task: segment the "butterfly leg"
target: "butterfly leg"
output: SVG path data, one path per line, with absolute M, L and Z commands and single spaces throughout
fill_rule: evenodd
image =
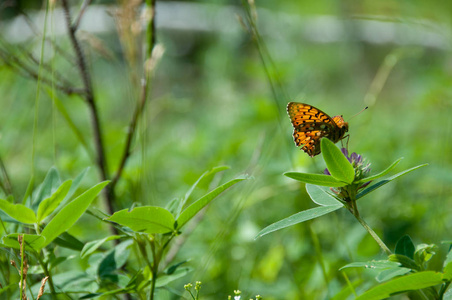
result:
M 342 138 L 341 141 L 342 148 L 344 148 L 348 151 L 349 137 L 351 136 L 348 134 Z M 347 140 L 345 144 L 345 148 L 344 146 L 344 139 L 348 139 Z

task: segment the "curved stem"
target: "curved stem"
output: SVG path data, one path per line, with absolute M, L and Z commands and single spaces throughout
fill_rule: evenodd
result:
M 378 244 L 380 247 L 388 256 L 392 254 L 392 253 L 388 247 L 385 244 L 373 230 L 359 215 L 359 213 L 357 213 L 355 214 L 353 211 L 352 213 L 355 217 L 366 230 L 374 239 Z M 354 212 L 356 209 L 356 212 L 357 212 L 356 206 L 356 202 L 354 206 Z

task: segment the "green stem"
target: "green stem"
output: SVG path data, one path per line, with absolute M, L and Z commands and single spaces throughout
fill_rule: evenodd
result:
M 152 300 L 154 299 L 154 295 L 156 282 L 157 276 L 157 272 L 159 264 L 159 259 L 156 254 L 155 247 L 155 239 L 151 240 L 148 240 L 150 244 L 153 257 L 153 263 L 151 268 L 152 274 L 152 280 L 151 284 L 150 297 L 149 299 Z
M 47 264 L 44 262 L 39 254 L 35 254 L 36 257 L 43 270 L 45 276 L 48 276 L 48 280 L 47 282 L 53 299 L 57 299 L 57 297 L 52 277 L 47 267 Z
M 392 254 L 392 253 L 389 249 L 385 244 L 373 230 L 359 215 L 356 205 L 356 201 L 353 206 L 353 210 L 352 213 L 355 217 L 360 223 L 374 239 L 378 244 L 380 247 L 388 256 Z

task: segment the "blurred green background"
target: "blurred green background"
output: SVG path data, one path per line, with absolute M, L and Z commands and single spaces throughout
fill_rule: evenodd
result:
M 307 102 L 332 115 L 343 115 L 346 121 L 367 105 L 369 109 L 350 121 L 349 151 L 365 155 L 376 173 L 400 157 L 405 157 L 395 171 L 426 163 L 430 165 L 401 178 L 359 201 L 362 216 L 392 249 L 399 238 L 408 233 L 415 243 L 435 243 L 441 245 L 430 266 L 439 269 L 448 247 L 439 242 L 451 239 L 452 177 L 451 133 L 452 125 L 452 1 L 256 1 L 259 29 L 277 72 L 271 75 L 280 81 L 286 96 L 274 97 L 258 51 L 236 16 L 244 16 L 240 1 L 157 1 L 157 41 L 166 49 L 152 80 L 152 92 L 119 191 L 120 207 L 130 207 L 134 203 L 163 206 L 176 197 L 181 197 L 205 170 L 218 165 L 228 165 L 223 181 L 243 172 L 255 178 L 239 184 L 212 203 L 204 217 L 178 254 L 177 260 L 190 259 L 189 264 L 195 271 L 170 286 L 180 291 L 186 282 L 203 281 L 202 299 L 225 299 L 236 289 L 242 290 L 245 299 L 260 293 L 265 299 L 329 299 L 347 285 L 339 268 L 348 263 L 384 258 L 377 245 L 345 210 L 273 233 L 257 240 L 253 239 L 260 229 L 292 214 L 315 206 L 307 196 L 304 185 L 282 176 L 285 171 L 323 172 L 324 166 L 321 156 L 311 158 L 293 145 L 291 124 L 285 112 L 287 101 Z M 86 187 L 98 181 L 98 173 L 86 151 L 52 103 L 46 86 L 42 89 L 37 103 L 37 83 L 21 76 L 0 60 L 0 155 L 9 173 L 16 198 L 22 197 L 32 173 L 41 181 L 51 166 L 56 166 L 64 178 L 72 178 L 91 165 Z M 113 16 L 108 13 L 116 4 L 108 1 L 95 2 L 83 21 L 84 47 L 92 72 L 112 170 L 116 168 L 138 92 L 131 80 L 134 71 L 124 57 L 125 49 L 119 40 Z M 35 1 L 13 1 L 16 6 L 2 8 L 0 28 L 3 43 L 18 53 L 24 49 L 39 55 L 41 38 L 28 34 L 27 26 L 16 23 L 21 8 L 34 17 L 44 12 Z M 86 106 L 81 99 L 57 93 L 92 149 L 91 124 Z M 108 235 L 109 230 L 92 217 L 84 216 L 70 232 L 83 241 Z M 51 62 L 57 71 L 73 82 L 81 83 L 76 69 L 47 47 L 44 59 Z M 72 55 L 67 37 L 59 24 L 62 13 L 57 10 L 50 14 L 48 36 Z M 373 270 L 347 269 L 345 273 L 351 281 L 365 280 L 362 290 L 375 283 Z M 159 299 L 170 299 L 169 292 L 161 291 Z M 36 132 L 33 128 L 36 109 L 38 113 Z M 31 160 L 33 148 L 35 152 L 34 171 Z M 96 207 L 105 209 L 99 200 Z

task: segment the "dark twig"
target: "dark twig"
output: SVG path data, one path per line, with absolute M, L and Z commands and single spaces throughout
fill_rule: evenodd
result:
M 80 9 L 78 16 L 77 16 L 73 25 L 74 31 L 78 30 L 82 16 L 83 16 L 86 10 L 86 9 L 91 2 L 93 0 L 84 0 Z
M 117 170 L 115 176 L 114 176 L 110 185 L 110 191 L 113 192 L 114 188 L 119 180 L 121 176 L 124 169 L 126 163 L 131 153 L 131 147 L 134 136 L 136 131 L 136 127 L 138 123 L 138 120 L 144 110 L 148 94 L 150 78 L 150 64 L 152 57 L 152 52 L 155 46 L 156 39 L 155 38 L 155 0 L 150 0 L 150 6 L 151 13 L 149 22 L 148 27 L 148 49 L 145 61 L 144 74 L 144 80 L 143 80 L 140 99 L 136 106 L 132 119 L 130 123 L 122 156 Z
M 30 77 L 36 80 L 40 79 L 41 83 L 43 83 L 49 86 L 54 87 L 66 94 L 70 95 L 73 94 L 85 94 L 85 89 L 75 88 L 70 86 L 66 86 L 60 83 L 55 82 L 41 74 L 38 77 L 38 72 L 34 70 L 28 66 L 20 59 L 16 56 L 9 53 L 5 52 L 0 49 L 0 61 L 2 60 L 6 66 L 11 67 L 9 68 L 15 69 L 25 77 Z
M 101 174 L 101 179 L 105 180 L 109 179 L 107 162 L 106 161 L 104 143 L 103 145 L 102 130 L 99 115 L 93 91 L 91 78 L 87 66 L 80 44 L 75 34 L 76 28 L 72 24 L 68 0 L 62 0 L 62 6 L 65 13 L 66 23 L 70 39 L 76 55 L 77 65 L 86 91 L 85 98 L 91 113 L 92 124 L 94 132 L 94 139 L 97 156 L 97 164 Z M 114 194 L 107 191 L 111 188 L 107 188 L 105 193 L 106 197 L 106 203 L 109 213 L 113 214 L 114 210 L 113 203 L 113 198 L 111 198 Z

